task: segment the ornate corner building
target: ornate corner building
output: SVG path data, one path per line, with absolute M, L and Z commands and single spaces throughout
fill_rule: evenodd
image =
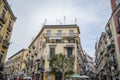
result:
M 73 71 L 77 73 L 80 73 L 81 57 L 81 49 L 82 51 L 81 42 L 79 36 L 80 32 L 79 27 L 76 25 L 44 25 L 41 30 L 33 41 L 28 47 L 29 51 L 27 59 L 27 75 L 31 76 L 35 76 L 37 79 L 46 80 L 50 79 L 51 80 L 59 80 L 61 77 L 61 75 L 57 73 L 56 74 L 51 72 L 51 68 L 49 64 L 49 59 L 53 56 L 51 55 L 57 54 L 61 54 L 59 53 L 65 54 L 67 58 L 72 58 L 74 61 L 74 67 Z

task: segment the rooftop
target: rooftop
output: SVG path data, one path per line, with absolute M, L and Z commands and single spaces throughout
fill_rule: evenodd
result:
M 17 53 L 13 55 L 9 58 L 7 59 L 9 60 L 13 57 L 20 53 L 21 52 L 25 50 L 26 49 L 21 49 L 21 50 L 17 52 Z

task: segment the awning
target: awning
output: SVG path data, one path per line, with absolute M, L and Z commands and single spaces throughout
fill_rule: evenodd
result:
M 67 48 L 69 47 L 74 48 L 74 45 L 67 45 L 63 47 Z
M 83 78 L 83 77 L 76 73 L 75 73 L 71 75 L 70 74 L 69 78 Z
M 76 73 L 73 74 L 68 77 L 71 78 L 81 78 L 82 79 L 89 78 L 89 76 L 83 75 L 82 76 Z
M 91 78 L 89 76 L 83 75 L 81 76 L 84 78 Z

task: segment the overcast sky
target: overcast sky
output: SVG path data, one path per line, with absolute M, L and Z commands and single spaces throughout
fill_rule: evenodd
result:
M 64 20 L 64 16 L 66 16 L 66 19 L 65 24 L 75 24 L 75 17 L 77 20 L 77 24 L 80 28 L 81 33 L 80 36 L 83 49 L 91 56 L 94 56 L 95 50 L 95 42 L 100 39 L 99 38 L 101 34 L 102 31 L 103 33 L 106 24 L 111 15 L 111 11 L 110 0 L 8 0 L 9 3 L 17 19 L 14 25 L 13 32 L 11 39 L 11 43 L 9 47 L 7 58 L 8 58 L 20 50 L 24 48 L 27 48 L 30 43 L 40 30 L 43 23 L 46 18 L 47 20 L 47 24 L 53 24 L 51 25 L 58 24 L 55 19 L 59 19 L 63 24 Z

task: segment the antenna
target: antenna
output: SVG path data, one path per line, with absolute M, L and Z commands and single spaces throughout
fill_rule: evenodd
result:
M 59 25 L 60 24 L 60 20 L 58 20 Z
M 44 27 L 45 23 L 46 22 L 43 22 L 42 27 Z
M 47 24 L 47 20 L 46 18 L 44 24 L 46 25 Z
M 77 24 L 77 19 L 75 17 L 75 24 Z
M 66 17 L 65 15 L 64 18 L 64 24 L 65 26 Z
M 57 21 L 58 21 L 56 18 L 56 24 L 57 26 Z
M 32 42 L 35 38 L 35 37 L 34 35 L 31 40 Z

